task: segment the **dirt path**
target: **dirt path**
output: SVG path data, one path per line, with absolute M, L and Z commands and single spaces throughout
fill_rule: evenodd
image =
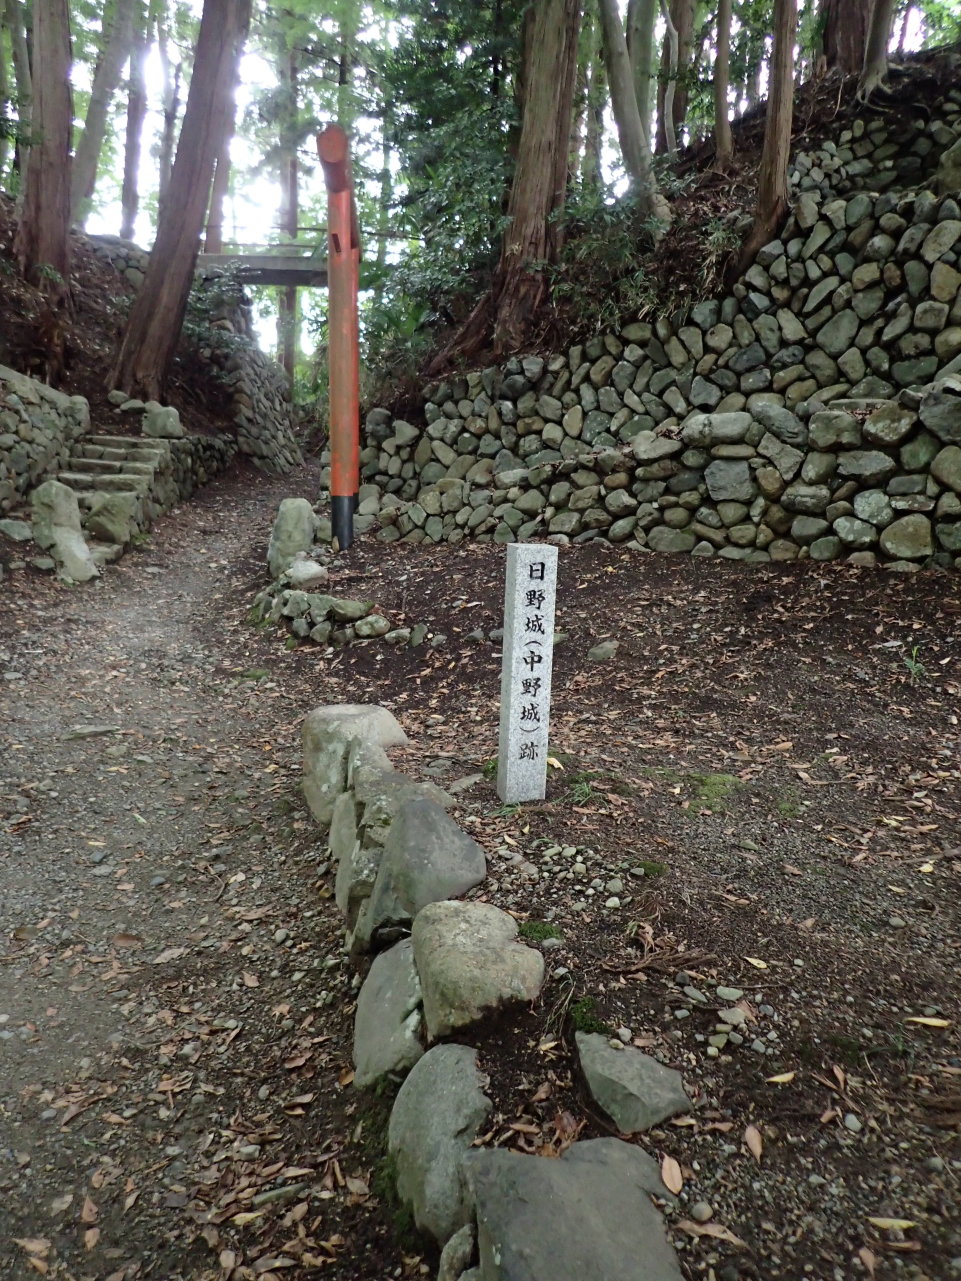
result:
M 226 1275 L 219 1258 L 235 1215 L 288 1208 L 294 1259 L 315 1254 L 329 1275 L 357 1276 L 353 1263 L 336 1264 L 359 1192 L 346 1191 L 335 1162 L 348 1120 L 338 1103 L 346 1030 L 341 999 L 332 1029 L 325 1024 L 325 1007 L 346 980 L 334 924 L 315 885 L 321 851 L 296 806 L 296 730 L 304 708 L 290 706 L 264 671 L 230 670 L 217 604 L 232 604 L 230 572 L 263 546 L 276 501 L 293 491 L 311 495 L 315 477 L 273 483 L 239 473 L 160 523 L 147 550 L 130 555 L 92 590 L 73 591 L 22 572 L 2 583 L 0 650 L 4 650 L 2 779 L 0 783 L 0 1276 L 192 1279 Z M 202 1202 L 225 1215 L 226 1229 L 205 1221 Z M 320 1077 L 326 1094 L 322 1117 L 311 1112 Z M 309 1184 L 314 1194 L 308 1217 L 303 1194 Z

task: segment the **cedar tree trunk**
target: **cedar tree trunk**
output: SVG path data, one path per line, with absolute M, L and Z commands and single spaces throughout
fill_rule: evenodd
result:
M 580 0 L 536 0 L 529 24 L 526 46 L 523 111 L 516 168 L 508 208 L 509 225 L 506 230 L 497 274 L 494 334 L 495 350 L 501 353 L 522 348 L 531 334 L 537 312 L 546 295 L 546 266 L 557 261 L 562 243 L 562 216 L 568 176 L 568 154 L 580 17 Z
M 179 339 L 200 242 L 216 158 L 221 150 L 229 116 L 228 106 L 235 84 L 237 63 L 250 21 L 251 0 L 205 0 L 182 130 L 167 195 L 160 212 L 157 233 L 143 285 L 135 300 L 118 356 L 110 377 L 110 386 L 150 399 L 161 399 L 166 375 Z
M 689 65 L 693 38 L 694 0 L 671 0 L 669 7 L 661 0 L 661 9 L 667 21 L 661 61 L 661 77 L 658 89 L 658 123 L 655 150 L 659 153 L 672 150 L 669 142 L 668 117 L 673 127 L 675 141 L 681 132 L 686 118 L 688 91 L 685 80 Z M 672 27 L 677 37 L 671 34 Z
M 860 73 L 863 63 L 873 0 L 821 0 L 817 18 L 822 26 L 821 49 L 827 70 L 837 69 L 844 75 Z
M 132 240 L 135 233 L 135 224 L 139 207 L 139 168 L 143 127 L 147 109 L 145 66 L 149 43 L 150 20 L 144 0 L 139 0 L 135 33 L 130 61 L 125 137 L 124 164 L 121 199 L 122 215 L 120 234 L 122 238 Z
M 82 225 L 94 190 L 99 159 L 106 130 L 109 107 L 120 80 L 123 67 L 131 53 L 133 38 L 134 0 L 117 0 L 111 30 L 102 32 L 103 47 L 96 67 L 83 131 L 76 146 L 71 179 L 71 215 L 75 224 Z
M 3 16 L 10 35 L 11 51 L 16 87 L 16 102 L 19 131 L 18 152 L 20 174 L 24 174 L 27 166 L 30 126 L 32 115 L 33 89 L 24 10 L 18 0 L 4 0 Z
M 70 142 L 72 118 L 70 26 L 67 0 L 33 0 L 33 132 L 36 138 L 31 148 L 24 183 L 23 203 L 13 248 L 21 271 L 28 280 L 41 287 L 53 303 L 69 302 L 70 238 Z
M 731 0 L 719 0 L 718 4 L 713 89 L 715 124 L 715 166 L 722 172 L 730 168 L 733 158 L 733 143 L 728 104 L 730 51 L 731 13 Z
M 627 47 L 633 74 L 638 108 L 642 127 L 650 145 L 652 132 L 651 127 L 654 44 L 654 30 L 658 0 L 629 0 L 626 19 L 626 35 Z
M 772 238 L 788 208 L 787 172 L 790 149 L 793 111 L 794 73 L 794 49 L 797 31 L 797 0 L 775 0 L 773 27 L 773 45 L 769 77 L 769 90 L 763 147 L 758 177 L 758 196 L 754 222 L 742 248 L 734 273 L 739 275 L 753 260 L 758 250 Z

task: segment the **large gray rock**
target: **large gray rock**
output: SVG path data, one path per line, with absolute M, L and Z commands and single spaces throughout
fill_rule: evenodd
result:
M 95 537 L 122 546 L 128 545 L 139 526 L 138 518 L 142 501 L 138 494 L 125 492 L 101 492 L 96 495 L 85 518 L 86 530 Z
M 268 547 L 268 567 L 272 578 L 277 579 L 290 567 L 299 554 L 308 553 L 313 546 L 317 519 L 310 503 L 305 498 L 286 498 L 281 501 L 273 526 Z
M 158 438 L 179 439 L 185 437 L 185 431 L 180 421 L 179 414 L 176 408 L 169 406 L 162 406 L 158 401 L 149 401 L 145 404 L 141 428 L 142 434 L 149 437 Z
M 683 1276 L 659 1215 L 648 1194 L 666 1195 L 653 1159 L 638 1148 L 616 1139 L 599 1139 L 574 1144 L 560 1160 L 546 1160 L 502 1150 L 480 1150 L 469 1154 L 464 1165 L 476 1204 L 480 1281 L 680 1281 Z
M 516 941 L 517 923 L 510 915 L 487 903 L 437 902 L 425 907 L 414 920 L 412 936 L 415 962 L 423 991 L 425 1022 L 432 1039 L 473 1023 L 509 1003 L 534 1001 L 540 992 L 544 975 L 544 960 L 540 952 Z
M 855 479 L 863 485 L 874 486 L 888 479 L 896 469 L 896 461 L 884 452 L 876 450 L 852 450 L 840 454 L 838 465 L 838 476 Z
M 462 1166 L 478 1130 L 490 1114 L 492 1104 L 482 1091 L 487 1082 L 476 1066 L 476 1051 L 468 1046 L 445 1044 L 431 1049 L 413 1067 L 399 1091 L 391 1113 L 388 1130 L 388 1146 L 397 1170 L 397 1195 L 411 1209 L 416 1224 L 443 1245 L 471 1219 L 470 1200 Z
M 754 419 L 785 443 L 804 450 L 808 441 L 808 428 L 791 411 L 782 406 L 762 402 L 751 409 Z
M 406 744 L 407 738 L 394 716 L 387 709 L 373 705 L 346 704 L 314 709 L 305 719 L 302 732 L 304 772 L 303 788 L 308 805 L 316 820 L 325 828 L 330 824 L 336 799 L 346 788 L 348 751 L 351 742 L 357 740 L 382 748 Z
M 710 496 L 715 502 L 726 501 L 751 502 L 757 493 L 752 474 L 747 462 L 742 460 L 717 459 L 709 464 L 704 473 L 704 477 Z
M 919 416 L 923 424 L 945 444 L 961 444 L 961 379 L 953 376 L 942 380 L 926 392 L 919 407 Z
M 943 485 L 961 494 L 961 447 L 951 445 L 946 447 L 940 451 L 931 463 L 931 474 Z
M 653 431 L 641 431 L 629 441 L 635 458 L 638 462 L 649 463 L 678 454 L 684 449 L 682 442 L 667 437 L 657 436 Z
M 484 852 L 448 815 L 441 806 L 426 798 L 414 798 L 401 805 L 389 829 L 371 895 L 361 910 L 354 935 L 354 948 L 360 949 L 375 941 L 378 931 L 408 925 L 426 905 L 464 894 L 485 879 L 487 867 Z
M 82 534 L 78 500 L 74 490 L 56 480 L 48 480 L 34 490 L 31 497 L 33 540 L 43 549 L 49 551 L 58 566 L 59 576 L 70 582 L 83 583 L 99 576 L 99 571 Z
M 615 1049 L 605 1035 L 578 1032 L 575 1037 L 581 1068 L 593 1098 L 613 1120 L 622 1133 L 644 1132 L 661 1121 L 690 1109 L 690 1101 L 684 1089 L 682 1075 L 632 1047 Z
M 422 1020 L 420 1011 L 421 989 L 413 961 L 412 943 L 406 938 L 375 958 L 359 992 L 354 1027 L 353 1057 L 355 1066 L 354 1084 L 361 1088 L 375 1085 L 384 1078 L 406 1073 L 425 1053 L 419 1037 Z
M 934 552 L 931 522 L 928 518 L 920 514 L 914 513 L 896 520 L 882 531 L 880 537 L 880 545 L 885 554 L 894 559 L 907 561 L 924 559 Z

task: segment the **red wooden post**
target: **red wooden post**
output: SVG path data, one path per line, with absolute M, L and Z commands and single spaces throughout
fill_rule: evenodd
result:
M 332 533 L 341 551 L 353 542 L 353 518 L 359 487 L 359 370 L 358 297 L 360 242 L 346 132 L 339 125 L 330 125 L 316 138 L 328 193 L 329 379 L 329 401 L 331 460 L 331 480 L 330 484 Z

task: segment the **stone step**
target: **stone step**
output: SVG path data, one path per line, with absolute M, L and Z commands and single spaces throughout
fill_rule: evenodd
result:
M 125 474 L 109 475 L 94 475 L 88 472 L 61 472 L 57 477 L 58 481 L 76 490 L 86 490 L 97 489 L 110 492 L 132 492 L 143 495 L 148 493 L 150 488 L 149 477 Z
M 143 437 L 120 436 L 96 433 L 83 437 L 83 443 L 93 445 L 137 451 L 148 450 L 165 456 L 169 451 L 169 447 L 165 447 L 167 443 L 156 438 Z
M 149 462 L 128 459 L 120 460 L 101 458 L 79 457 L 75 455 L 70 458 L 71 466 L 76 465 L 78 469 L 86 473 L 118 474 L 123 473 L 152 477 L 156 470 L 155 466 Z

